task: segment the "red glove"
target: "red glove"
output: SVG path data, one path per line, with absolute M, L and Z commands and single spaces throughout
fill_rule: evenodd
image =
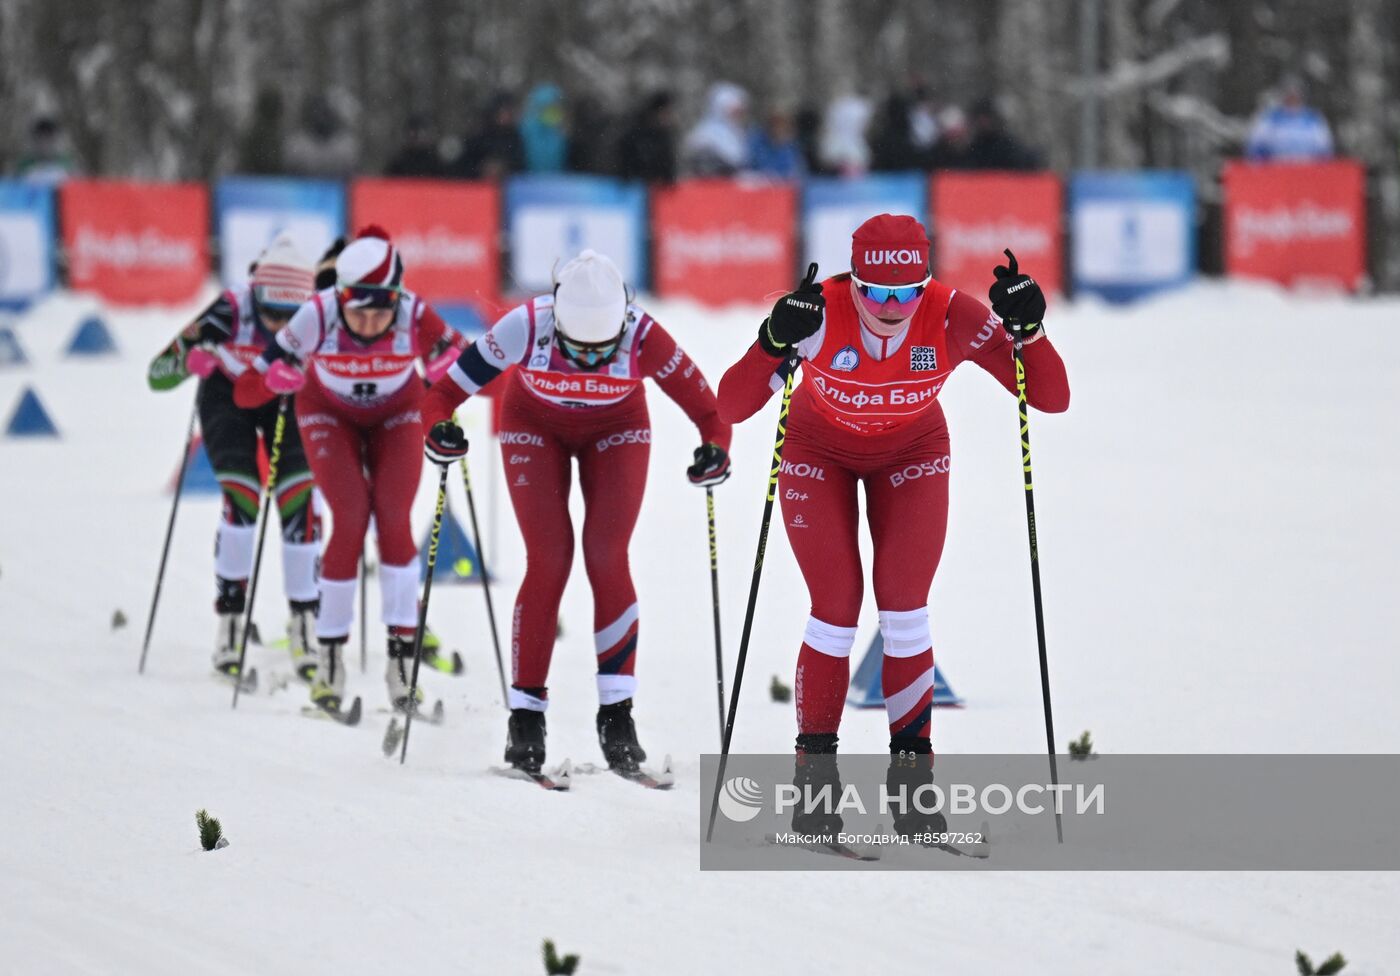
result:
M 201 379 L 206 379 L 220 367 L 220 361 L 217 355 L 202 346 L 193 346 L 187 352 L 185 358 L 185 366 L 188 372 L 197 376 Z
M 296 393 L 304 386 L 306 378 L 304 371 L 283 360 L 279 360 L 270 366 L 264 376 L 264 382 L 267 388 L 277 395 L 288 395 Z

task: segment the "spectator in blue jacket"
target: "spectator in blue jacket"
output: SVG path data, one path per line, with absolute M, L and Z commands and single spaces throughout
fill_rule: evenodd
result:
M 1303 84 L 1297 77 L 1287 77 L 1282 82 L 1279 102 L 1261 112 L 1255 120 L 1246 149 L 1247 158 L 1257 161 L 1288 161 L 1297 162 L 1330 159 L 1334 153 L 1332 134 L 1326 120 L 1320 112 L 1305 104 Z
M 534 88 L 528 95 L 520 125 L 520 133 L 523 144 L 526 170 L 533 173 L 551 173 L 563 171 L 567 160 L 568 141 L 562 92 L 554 84 L 543 84 Z
M 786 180 L 800 179 L 804 174 L 806 167 L 802 149 L 792 115 L 788 112 L 780 109 L 775 109 L 768 114 L 763 127 L 754 129 L 750 137 L 750 166 L 753 171 L 775 179 Z

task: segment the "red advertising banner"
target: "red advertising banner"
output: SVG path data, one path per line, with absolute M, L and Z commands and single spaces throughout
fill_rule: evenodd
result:
M 76 290 L 91 291 L 116 304 L 179 303 L 193 298 L 210 277 L 208 188 L 200 184 L 151 184 L 109 181 L 68 181 L 60 189 L 63 232 L 68 255 L 70 285 Z
M 995 265 L 1007 263 L 1003 250 L 1012 249 L 1023 271 L 1033 276 L 1047 292 L 1062 292 L 1062 190 L 1059 178 L 1052 173 L 982 173 L 938 172 L 932 177 L 930 190 L 935 276 L 941 281 L 986 302 Z
M 499 294 L 500 259 L 498 241 L 500 222 L 500 194 L 492 184 L 436 180 L 388 179 L 363 179 L 353 182 L 350 193 L 351 229 L 374 223 L 389 231 L 405 262 L 405 285 L 429 301 L 468 301 L 483 308 L 496 301 Z
M 655 264 L 653 280 L 657 293 L 664 297 L 687 297 L 712 305 L 762 301 L 789 291 L 795 284 L 797 191 L 793 186 L 782 184 L 749 184 L 720 180 L 696 180 L 654 190 L 651 197 Z
M 1283 284 L 1356 290 L 1366 274 L 1366 229 L 1364 173 L 1361 164 L 1347 159 L 1321 163 L 1257 164 L 1235 161 L 1226 164 L 1223 174 L 1225 212 L 1225 261 L 1227 274 L 1269 279 Z

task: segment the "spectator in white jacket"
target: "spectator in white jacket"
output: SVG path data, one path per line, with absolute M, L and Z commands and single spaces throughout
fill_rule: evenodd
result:
M 682 168 L 689 176 L 728 176 L 747 170 L 750 165 L 750 138 L 747 129 L 749 98 L 744 89 L 732 83 L 720 82 L 710 87 L 705 114 L 684 138 L 681 150 Z

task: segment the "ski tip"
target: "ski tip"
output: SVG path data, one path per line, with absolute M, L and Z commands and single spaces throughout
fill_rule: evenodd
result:
M 562 762 L 557 769 L 551 776 L 554 781 L 563 788 L 567 788 L 571 785 L 573 770 L 570 760 L 566 758 Z
M 402 738 L 402 730 L 399 725 L 397 717 L 392 717 L 386 730 L 382 743 L 382 750 L 385 758 L 391 758 L 397 750 Z
M 348 726 L 353 726 L 358 724 L 361 718 L 362 712 L 362 702 L 360 697 L 356 696 L 347 715 L 346 715 L 344 724 Z

